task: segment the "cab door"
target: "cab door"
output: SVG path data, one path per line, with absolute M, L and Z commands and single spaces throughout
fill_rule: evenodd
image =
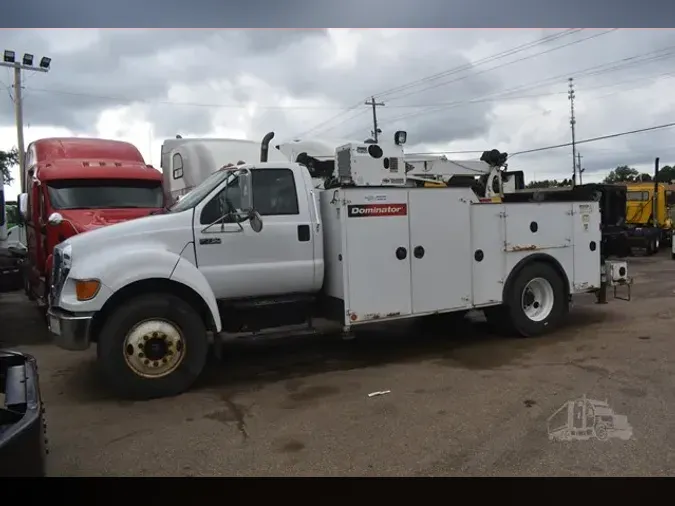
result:
M 195 210 L 194 221 L 195 245 L 198 268 L 206 277 L 217 299 L 229 299 L 270 296 L 279 294 L 310 293 L 314 287 L 314 244 L 315 236 L 312 232 L 309 211 L 310 205 L 301 175 L 288 168 L 252 169 L 253 205 L 263 219 L 263 229 L 257 233 L 252 230 L 249 222 L 233 223 L 223 218 L 229 202 L 236 210 L 240 210 L 240 197 L 237 177 L 233 180 L 216 195 Z

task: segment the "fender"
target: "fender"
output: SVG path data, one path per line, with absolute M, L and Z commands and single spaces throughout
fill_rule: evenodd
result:
M 93 312 L 100 311 L 111 296 L 124 287 L 134 282 L 152 278 L 159 278 L 170 279 L 171 274 L 180 259 L 179 255 L 165 249 L 154 243 L 148 243 L 142 244 L 132 243 L 118 248 L 113 247 L 101 254 L 94 254 L 78 258 L 74 264 L 62 292 L 60 305 L 63 309 L 75 312 Z M 97 296 L 89 301 L 76 301 L 73 279 L 89 279 L 87 278 L 99 279 L 102 287 Z
M 519 272 L 528 264 L 538 261 L 549 264 L 557 270 L 561 276 L 565 285 L 566 295 L 570 295 L 570 283 L 567 274 L 557 259 L 546 253 L 534 253 L 521 259 L 513 268 L 509 274 L 504 284 L 502 295 L 502 301 L 505 301 L 513 283 Z
M 216 300 L 210 285 L 204 276 L 193 263 L 181 257 L 175 266 L 169 279 L 179 282 L 189 287 L 199 294 L 207 305 L 210 311 L 217 332 L 221 332 L 222 328 L 222 324 Z

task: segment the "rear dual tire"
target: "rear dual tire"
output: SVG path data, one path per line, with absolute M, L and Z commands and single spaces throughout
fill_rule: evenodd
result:
M 520 270 L 511 284 L 502 305 L 485 309 L 485 316 L 492 331 L 503 335 L 527 337 L 535 337 L 540 336 L 557 328 L 568 311 L 568 296 L 563 278 L 556 269 L 546 263 L 540 262 L 533 262 Z

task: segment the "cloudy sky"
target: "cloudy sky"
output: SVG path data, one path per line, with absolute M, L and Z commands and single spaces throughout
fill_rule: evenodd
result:
M 3 31 L 4 48 L 53 58 L 51 72 L 24 74 L 25 143 L 46 136 L 96 136 L 130 141 L 140 149 L 148 162 L 158 166 L 162 139 L 180 135 L 258 139 L 272 129 L 280 140 L 298 137 L 347 137 L 364 141 L 372 127 L 371 109 L 363 103 L 370 95 L 386 104 L 377 113 L 385 138 L 400 128 L 408 131 L 408 152 L 480 151 L 495 148 L 511 153 L 570 141 L 568 77 L 574 77 L 576 92 L 577 140 L 670 123 L 675 117 L 675 30 L 402 29 L 246 30 L 41 29 Z M 663 164 L 675 163 L 675 129 L 666 129 L 580 145 L 585 183 L 602 179 L 616 165 L 626 164 L 649 171 L 657 155 Z M 509 168 L 525 170 L 527 180 L 570 177 L 572 168 L 571 147 L 514 156 Z M 10 69 L 0 68 L 0 150 L 16 145 Z M 457 159 L 477 157 L 475 153 L 447 155 Z M 18 190 L 16 183 L 7 193 L 13 198 Z

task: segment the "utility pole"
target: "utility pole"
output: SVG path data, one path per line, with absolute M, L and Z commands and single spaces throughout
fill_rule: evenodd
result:
M 377 116 L 377 107 L 386 105 L 382 102 L 376 102 L 373 96 L 371 100 L 365 102 L 365 105 L 369 105 L 372 107 L 373 123 L 373 128 L 372 133 L 373 139 L 377 144 L 378 140 L 378 136 L 381 131 L 378 127 Z
M 568 97 L 570 101 L 571 109 L 571 115 L 570 120 L 572 140 L 572 159 L 573 169 L 572 186 L 576 186 L 576 168 L 577 164 L 576 155 L 575 132 L 575 126 L 576 122 L 575 118 L 574 103 L 575 95 L 573 77 L 568 79 L 569 84 L 569 88 Z
M 25 167 L 25 148 L 24 143 L 23 120 L 22 83 L 22 71 L 27 70 L 47 73 L 50 70 L 51 58 L 47 57 L 42 57 L 37 67 L 33 65 L 34 55 L 27 53 L 24 54 L 21 62 L 17 61 L 15 52 L 11 50 L 5 50 L 3 56 L 3 61 L 0 62 L 0 66 L 14 69 L 13 99 L 15 110 L 15 117 L 17 132 L 17 138 L 19 161 L 21 193 L 25 193 L 26 189 L 25 187 L 26 183 L 24 175 Z
M 585 170 L 584 168 L 583 170 L 581 163 L 582 156 L 579 151 L 578 153 L 577 151 L 577 169 L 579 176 L 579 185 L 583 184 L 582 181 L 582 174 Z

